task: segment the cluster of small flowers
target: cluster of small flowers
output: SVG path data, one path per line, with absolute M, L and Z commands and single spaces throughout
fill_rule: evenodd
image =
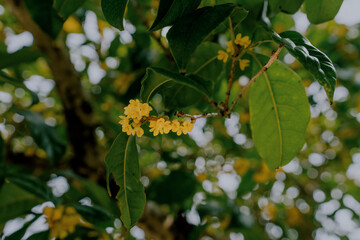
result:
M 162 117 L 149 116 L 150 112 L 153 109 L 146 103 L 142 103 L 137 99 L 135 100 L 130 100 L 130 104 L 124 108 L 124 114 L 127 116 L 120 116 L 119 124 L 123 125 L 122 126 L 122 131 L 127 133 L 129 135 L 135 135 L 135 134 L 139 137 L 143 136 L 144 131 L 140 126 L 147 121 L 151 122 L 150 123 L 150 132 L 153 132 L 154 136 L 156 136 L 160 133 L 161 134 L 167 134 L 171 131 L 177 133 L 177 135 L 186 134 L 192 130 L 193 126 L 192 122 L 186 121 L 173 120 L 171 121 L 166 119 Z
M 242 37 L 241 34 L 237 34 L 236 39 L 235 37 L 234 43 L 231 41 L 227 41 L 226 43 L 227 47 L 227 51 L 219 50 L 218 53 L 217 59 L 220 60 L 221 60 L 225 63 L 226 63 L 229 57 L 229 52 L 232 56 L 235 52 L 234 44 L 235 44 L 245 49 L 249 47 L 251 43 L 251 41 L 248 36 L 246 36 Z M 240 69 L 243 71 L 245 68 L 249 66 L 249 62 L 251 62 L 247 59 L 240 59 L 239 62 Z
M 43 213 L 46 217 L 46 220 L 49 225 L 50 233 L 50 238 L 58 238 L 62 239 L 66 238 L 69 234 L 74 233 L 76 225 L 80 225 L 90 227 L 92 225 L 88 223 L 81 219 L 81 217 L 76 211 L 73 207 L 65 207 L 61 205 L 55 208 L 49 207 L 44 207 Z

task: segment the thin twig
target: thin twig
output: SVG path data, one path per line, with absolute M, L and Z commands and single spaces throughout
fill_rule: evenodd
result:
M 198 119 L 203 118 L 209 118 L 218 117 L 222 117 L 222 114 L 220 113 L 205 113 L 197 115 L 193 115 L 187 114 L 181 111 L 180 112 L 176 112 L 175 115 L 175 116 L 182 117 L 187 117 L 191 119 L 193 123 L 194 122 Z
M 262 73 L 266 72 L 269 67 L 277 60 L 281 51 L 285 44 L 281 43 L 278 48 L 271 56 L 268 62 L 263 66 L 261 70 L 254 75 L 246 85 L 241 90 L 232 103 L 229 109 L 228 110 L 227 114 L 230 114 L 232 111 L 238 100 L 242 97 L 245 92 L 250 86 Z
M 227 91 L 225 97 L 224 110 L 226 112 L 228 112 L 229 96 L 230 98 L 231 89 L 234 77 L 235 70 L 237 61 L 239 60 L 239 54 L 238 54 L 240 49 L 236 45 L 235 52 L 232 56 L 232 63 L 230 73 L 228 79 L 228 86 Z

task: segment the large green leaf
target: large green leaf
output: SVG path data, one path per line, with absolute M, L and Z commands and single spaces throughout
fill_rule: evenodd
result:
M 204 79 L 196 75 L 190 74 L 185 76 L 181 74 L 169 71 L 165 69 L 151 67 L 146 69 L 146 74 L 142 81 L 142 86 L 140 96 L 143 102 L 149 102 L 150 98 L 165 84 L 171 82 L 177 83 L 191 88 L 208 97 L 211 98 L 212 92 L 212 82 Z
M 248 193 L 249 192 L 251 192 L 256 185 L 257 184 L 253 179 L 254 171 L 250 170 L 241 178 L 241 181 L 237 191 L 237 196 L 240 197 Z
M 128 0 L 101 0 L 101 5 L 103 13 L 107 21 L 113 26 L 119 29 L 120 30 L 124 30 L 123 19 Z
M 19 187 L 37 196 L 38 197 L 48 201 L 57 202 L 56 198 L 53 194 L 51 190 L 46 184 L 46 183 L 35 177 L 21 173 L 17 173 L 19 174 L 13 174 L 6 176 L 6 179 L 10 182 L 17 185 Z
M 65 19 L 67 18 L 77 10 L 85 1 L 86 0 L 54 0 L 54 7 L 58 13 L 59 15 Z
M 336 71 L 334 66 L 332 62 L 327 55 L 322 52 L 311 44 L 308 39 L 307 39 L 299 33 L 295 31 L 287 31 L 280 34 L 273 33 L 274 40 L 280 43 L 284 43 L 289 52 L 295 57 L 304 65 L 307 70 L 311 72 L 314 76 L 324 88 L 331 102 L 333 97 L 336 83 Z
M 28 192 L 22 189 L 11 183 L 5 183 L 2 187 L 0 191 L 0 223 L 3 223 L 9 220 L 23 215 L 30 212 L 31 208 L 43 202 L 43 200 Z
M 127 229 L 135 225 L 138 220 L 141 216 L 143 212 L 146 200 L 143 184 L 140 181 L 140 170 L 138 156 L 138 152 L 134 136 L 129 136 L 124 133 L 120 133 L 113 143 L 105 159 L 105 163 L 107 172 L 107 183 L 111 174 L 113 174 L 115 181 L 120 188 L 117 198 L 120 202 L 121 219 Z
M 157 16 L 154 22 L 150 28 L 151 31 L 155 31 L 164 27 L 172 24 L 179 18 L 188 14 L 197 8 L 201 1 L 202 0 L 160 0 Z
M 273 11 L 280 10 L 286 13 L 293 14 L 298 11 L 304 0 L 269 0 L 269 4 L 271 8 Z
M 303 146 L 305 142 L 306 129 L 310 118 L 310 110 L 306 94 L 300 78 L 297 74 L 287 67 L 279 62 L 275 62 L 272 66 L 257 79 L 252 85 L 250 91 L 249 103 L 250 111 L 250 120 L 254 144 L 260 155 L 265 161 L 269 169 L 273 171 L 280 166 L 287 164 L 299 151 Z M 265 65 L 268 59 L 260 55 L 254 56 L 253 69 L 253 73 L 258 72 L 263 65 Z
M 39 101 L 39 99 L 36 93 L 33 92 L 26 87 L 23 82 L 9 76 L 4 72 L 2 71 L 0 71 L 0 83 L 7 83 L 14 86 L 24 89 L 31 95 L 33 101 L 32 104 L 37 104 Z
M 305 0 L 306 11 L 307 15 L 308 18 L 311 23 L 316 24 L 322 23 L 333 19 L 336 15 L 340 8 L 342 4 L 343 0 Z
M 40 28 L 52 38 L 55 39 L 60 31 L 61 31 L 64 20 L 61 18 L 53 7 L 53 1 L 51 0 L 24 0 L 24 2 L 33 20 L 38 24 Z
M 22 63 L 29 63 L 33 62 L 37 59 L 43 55 L 39 52 L 29 47 L 25 47 L 17 51 L 12 53 L 8 53 L 6 49 L 6 45 L 0 44 L 0 69 L 6 68 L 18 65 Z
M 93 206 L 89 206 L 77 204 L 76 204 L 74 205 L 73 205 L 77 212 L 87 221 L 102 229 L 104 229 L 107 227 L 112 227 L 115 219 L 111 215 L 101 208 L 99 207 Z
M 184 71 L 191 55 L 202 41 L 220 24 L 229 16 L 235 8 L 240 8 L 244 17 L 248 14 L 245 9 L 233 4 L 224 4 L 222 5 L 217 5 L 213 7 L 206 7 L 198 9 L 190 14 L 178 20 L 169 31 L 167 35 L 170 50 L 177 64 L 181 71 Z
M 48 157 L 49 157 L 53 164 L 57 161 L 64 155 L 66 148 L 65 144 L 58 136 L 55 127 L 50 126 L 45 123 L 41 115 L 36 113 L 30 112 L 31 111 L 18 110 L 18 113 L 24 116 L 26 121 L 28 122 L 29 128 L 35 141 L 40 148 L 44 149 Z

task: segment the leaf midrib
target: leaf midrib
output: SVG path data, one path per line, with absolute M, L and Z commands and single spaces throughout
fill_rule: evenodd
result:
M 281 129 L 279 116 L 277 104 L 275 100 L 274 94 L 272 89 L 268 75 L 265 70 L 265 72 L 263 73 L 268 87 L 273 104 L 276 118 L 279 135 L 280 154 L 280 160 L 278 166 L 280 166 L 282 161 L 283 149 L 283 144 L 282 133 Z M 256 56 L 257 55 L 253 54 L 252 55 L 259 66 L 261 68 L 263 67 L 260 61 Z
M 130 212 L 127 198 L 126 177 L 126 165 L 127 155 L 128 147 L 130 142 L 131 136 L 129 136 L 129 137 L 126 144 L 124 158 L 124 178 L 123 176 L 124 180 L 124 191 L 126 206 L 126 210 L 129 217 L 130 217 L 131 219 Z M 130 218 L 130 223 L 131 221 L 131 220 Z

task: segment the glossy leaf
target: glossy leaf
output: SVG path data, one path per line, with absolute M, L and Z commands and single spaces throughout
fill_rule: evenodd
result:
M 301 6 L 304 1 L 305 0 L 270 0 L 269 3 L 270 6 L 273 11 L 280 10 L 286 13 L 293 14 L 297 12 Z
M 29 128 L 35 141 L 40 148 L 44 149 L 47 155 L 53 163 L 59 160 L 64 155 L 66 148 L 65 144 L 58 136 L 55 127 L 50 126 L 45 123 L 41 115 L 36 113 L 30 112 L 31 111 L 18 110 L 18 113 L 24 116 L 29 126 Z
M 158 68 L 151 67 L 153 68 L 147 68 L 146 74 L 142 81 L 142 86 L 140 96 L 143 102 L 149 102 L 150 98 L 158 91 L 159 91 L 164 84 L 171 82 L 177 83 L 191 88 L 206 96 L 211 97 L 212 89 L 212 82 L 204 79 L 196 75 L 190 74 L 185 76 L 181 74 L 169 71 L 169 70 Z
M 140 180 L 140 170 L 138 157 L 138 153 L 134 136 L 129 136 L 124 133 L 120 133 L 113 143 L 105 159 L 105 163 L 107 172 L 107 185 L 109 191 L 109 183 L 108 183 L 110 175 L 113 174 L 116 184 L 121 188 L 116 196 L 120 203 L 121 219 L 127 229 L 134 226 L 143 213 L 146 199 L 143 186 Z
M 115 219 L 108 213 L 101 208 L 94 206 L 89 206 L 77 204 L 73 205 L 77 212 L 87 221 L 92 224 L 93 224 L 98 227 L 104 229 L 107 227 L 112 227 Z
M 52 1 L 46 0 L 47 1 L 41 0 L 24 0 L 24 2 L 33 20 L 38 24 L 40 28 L 52 38 L 55 39 L 60 31 L 61 31 L 64 21 L 58 14 L 54 8 L 53 9 Z
M 21 88 L 27 91 L 31 96 L 33 101 L 32 104 L 37 104 L 39 101 L 38 95 L 27 88 L 24 84 L 24 83 L 15 78 L 13 78 L 7 75 L 5 72 L 1 71 L 0 72 L 0 83 L 7 83 L 14 86 Z
M 0 190 L 0 223 L 3 223 L 9 220 L 23 215 L 30 212 L 31 208 L 43 202 L 43 200 L 28 192 L 22 189 L 11 183 L 5 183 Z
M 128 3 L 128 0 L 101 0 L 101 5 L 103 13 L 107 21 L 113 26 L 119 29 L 120 30 L 124 30 L 123 20 L 126 7 Z
M 198 9 L 193 12 L 185 17 L 178 20 L 169 31 L 167 35 L 170 50 L 177 64 L 181 71 L 184 71 L 189 60 L 191 55 L 202 41 L 220 24 L 229 16 L 235 8 L 241 8 L 233 4 L 225 4 L 221 5 L 217 5 L 213 7 L 206 7 Z M 247 11 L 241 7 L 243 15 L 247 16 Z
M 306 130 L 310 117 L 310 110 L 306 94 L 300 78 L 296 73 L 284 65 L 277 61 L 252 84 L 250 91 L 249 103 L 250 111 L 250 120 L 253 138 L 255 146 L 260 155 L 265 161 L 270 170 L 273 171 L 280 166 L 284 165 L 291 161 L 303 146 L 305 142 Z M 266 64 L 268 58 L 259 55 L 253 60 L 253 73 L 258 72 L 262 66 Z
M 305 0 L 305 3 L 307 16 L 310 22 L 314 24 L 318 24 L 331 20 L 335 17 L 341 6 L 343 2 L 343 0 Z
M 85 1 L 86 0 L 54 0 L 54 7 L 58 13 L 59 15 L 65 19 L 67 18 L 77 10 Z
M 21 173 L 17 174 L 14 174 L 7 176 L 7 180 L 12 183 L 17 185 L 19 187 L 37 196 L 38 197 L 48 201 L 56 202 L 57 200 L 53 194 L 50 188 L 44 182 L 37 178 Z
M 294 31 L 287 31 L 280 34 L 273 33 L 274 40 L 280 43 L 284 43 L 289 52 L 301 62 L 307 70 L 311 72 L 314 76 L 324 88 L 331 102 L 333 97 L 336 83 L 336 71 L 334 66 L 332 62 L 327 55 L 322 52 L 311 44 L 308 39 L 307 39 L 299 33 Z
M 154 22 L 150 28 L 151 31 L 155 31 L 172 24 L 179 18 L 188 14 L 197 8 L 201 1 L 202 0 L 184 0 L 186 1 L 180 0 L 160 0 L 158 11 L 156 18 Z

